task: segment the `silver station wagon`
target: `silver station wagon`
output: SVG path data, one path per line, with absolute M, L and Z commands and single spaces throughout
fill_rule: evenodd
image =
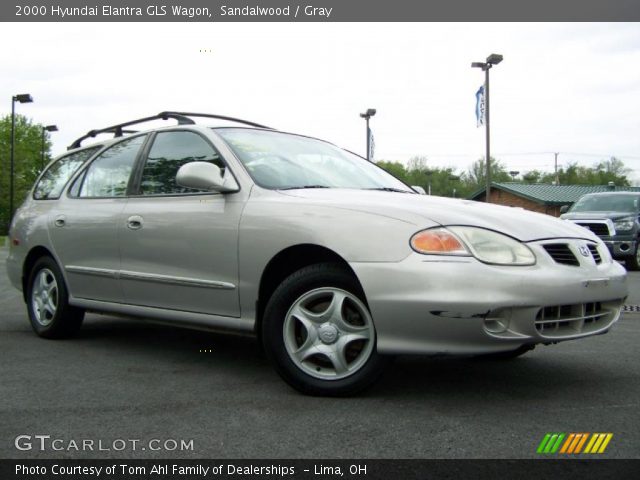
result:
M 302 392 L 318 395 L 350 395 L 374 382 L 386 358 L 399 354 L 463 354 L 513 358 L 535 347 L 605 333 L 618 319 L 627 293 L 626 274 L 597 236 L 572 223 L 514 208 L 422 195 L 368 161 L 322 140 L 277 131 L 239 119 L 205 114 L 163 112 L 158 115 L 95 130 L 75 141 L 69 151 L 49 164 L 14 217 L 10 232 L 9 277 L 23 292 L 32 329 L 43 338 L 69 337 L 80 328 L 85 311 L 109 312 L 190 327 L 228 330 L 257 334 L 275 368 L 285 381 Z M 128 130 L 132 125 L 156 119 L 175 119 L 177 125 L 141 132 Z M 194 123 L 195 116 L 232 120 L 239 126 L 209 127 Z M 83 141 L 106 132 L 114 137 L 86 147 Z

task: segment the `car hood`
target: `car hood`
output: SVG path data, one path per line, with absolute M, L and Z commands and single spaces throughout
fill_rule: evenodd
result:
M 381 191 L 374 191 L 347 189 L 298 189 L 278 192 L 284 195 L 315 204 L 329 206 L 375 214 L 413 223 L 419 228 L 431 227 L 433 223 L 444 225 L 462 225 L 482 227 L 504 233 L 525 242 L 551 238 L 581 238 L 597 240 L 596 236 L 586 229 L 571 222 L 561 220 L 551 216 L 532 212 L 519 208 L 508 207 L 467 200 L 454 199 L 443 197 Z
M 633 217 L 635 216 L 633 212 L 625 212 L 607 211 L 602 212 L 576 212 L 574 213 L 570 212 L 566 213 L 561 216 L 562 219 L 571 220 L 595 220 L 593 219 L 603 220 L 607 219 L 616 220 L 622 218 Z

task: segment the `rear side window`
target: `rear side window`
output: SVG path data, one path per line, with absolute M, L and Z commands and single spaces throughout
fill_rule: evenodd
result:
M 77 170 L 92 156 L 102 147 L 98 147 L 90 148 L 67 155 L 59 159 L 51 165 L 41 177 L 36 186 L 33 195 L 34 199 L 39 200 L 58 199 L 65 185 Z
M 118 143 L 103 152 L 91 163 L 86 172 L 79 190 L 79 196 L 84 198 L 107 197 L 118 197 L 126 195 L 130 176 L 138 153 L 145 140 L 146 135 L 141 135 Z
M 186 131 L 159 132 L 155 138 L 142 171 L 139 194 L 146 195 L 170 195 L 192 193 L 197 193 L 201 191 L 179 186 L 176 182 L 176 175 L 180 167 L 187 163 L 195 161 L 210 162 L 220 167 L 224 175 L 224 164 L 218 152 L 202 137 L 197 133 Z

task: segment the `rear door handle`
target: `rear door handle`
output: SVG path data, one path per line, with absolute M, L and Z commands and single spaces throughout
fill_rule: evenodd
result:
M 66 218 L 64 215 L 60 215 L 55 218 L 54 223 L 56 227 L 64 227 L 66 223 Z
M 137 230 L 142 228 L 144 223 L 142 217 L 138 215 L 130 216 L 127 220 L 127 227 L 132 230 Z

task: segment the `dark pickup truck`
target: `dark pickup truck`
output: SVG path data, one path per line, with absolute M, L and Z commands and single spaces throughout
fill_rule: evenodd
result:
M 640 213 L 640 192 L 608 192 L 602 193 L 587 194 L 579 199 L 572 207 L 562 214 L 560 218 L 574 222 L 590 230 L 602 239 L 609 249 L 614 259 L 624 261 L 628 270 L 640 270 L 640 251 L 639 247 L 640 227 L 639 221 Z

